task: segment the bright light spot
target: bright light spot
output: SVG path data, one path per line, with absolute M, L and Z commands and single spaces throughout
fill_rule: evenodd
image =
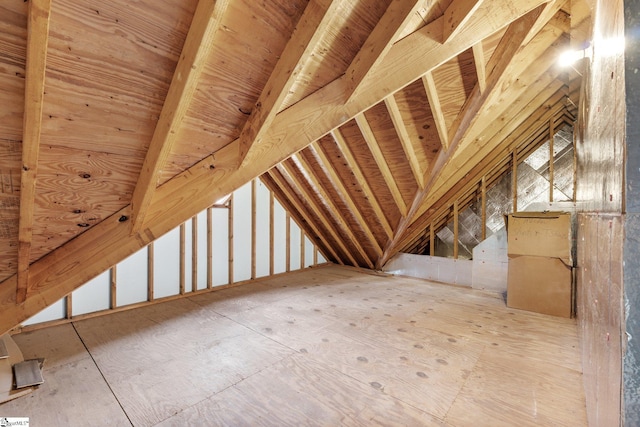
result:
M 625 41 L 624 37 L 615 37 L 613 38 L 599 39 L 595 40 L 595 47 L 600 55 L 608 57 L 618 55 L 623 53 L 625 49 Z
M 585 50 L 568 50 L 561 54 L 558 60 L 559 65 L 563 67 L 568 67 L 572 65 L 585 57 Z

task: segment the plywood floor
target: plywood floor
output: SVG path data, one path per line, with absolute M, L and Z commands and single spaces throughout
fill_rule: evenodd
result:
M 502 296 L 414 279 L 374 275 L 339 266 L 325 266 L 252 284 L 14 336 L 25 357 L 46 357 L 45 384 L 28 396 L 0 406 L 0 416 L 29 416 L 33 426 L 127 425 L 144 426 L 287 426 L 291 425 L 352 426 L 386 425 L 409 426 L 586 426 L 585 406 L 575 321 L 505 308 Z

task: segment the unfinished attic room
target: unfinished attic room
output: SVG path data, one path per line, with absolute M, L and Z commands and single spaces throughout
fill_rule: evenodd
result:
M 0 426 L 640 426 L 640 65 L 640 0 L 0 0 Z

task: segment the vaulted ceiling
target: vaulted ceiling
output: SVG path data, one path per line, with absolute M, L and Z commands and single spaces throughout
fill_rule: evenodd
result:
M 459 208 L 490 183 L 516 159 L 565 122 L 572 123 L 579 98 L 579 73 L 556 66 L 560 53 L 582 37 L 590 12 L 583 2 L 566 0 L 317 0 L 136 0 L 3 0 L 0 5 L 0 330 L 7 330 L 204 209 L 243 184 L 260 175 L 333 262 L 378 269 L 398 251 L 419 249 L 431 224 L 447 218 L 454 203 Z

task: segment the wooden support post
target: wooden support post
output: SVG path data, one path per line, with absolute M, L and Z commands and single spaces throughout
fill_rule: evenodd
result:
M 290 235 L 291 229 L 290 231 L 291 225 L 291 220 L 290 216 L 288 212 L 286 212 L 286 271 L 289 272 L 290 270 L 290 266 L 291 246 Z
M 233 235 L 233 216 L 234 208 L 233 197 L 233 193 L 229 200 L 228 204 L 229 208 L 228 215 L 228 262 L 228 280 L 229 284 L 234 284 L 233 259 L 234 248 Z
M 454 246 L 453 251 L 454 249 L 453 255 L 454 259 L 458 259 L 459 253 L 459 241 L 458 243 L 459 237 L 459 203 L 457 199 L 456 199 L 453 206 L 454 226 L 454 240 L 453 242 Z
M 256 209 L 257 179 L 253 179 L 251 182 L 251 275 L 251 279 L 256 279 L 256 258 L 257 254 L 256 231 Z
M 197 221 L 198 217 L 194 216 L 192 219 L 192 269 L 191 273 L 192 279 L 192 292 L 197 291 L 198 269 L 198 226 Z
M 180 284 L 179 288 L 180 288 L 179 292 L 181 295 L 185 293 L 186 273 L 185 268 L 186 270 L 186 264 L 185 260 L 186 252 L 186 228 L 185 223 L 180 225 L 180 278 L 179 280 Z
M 305 261 L 305 237 L 304 232 L 301 228 L 300 237 L 300 269 L 304 269 Z
M 152 241 L 147 247 L 148 256 L 147 261 L 148 276 L 147 291 L 147 299 L 149 302 L 154 301 L 155 298 L 154 295 L 154 244 Z
M 553 198 L 554 190 L 554 137 L 555 133 L 554 124 L 554 117 L 552 116 L 549 122 L 549 201 L 551 204 L 554 200 Z
M 486 178 L 487 177 L 483 176 L 481 182 L 481 238 L 483 242 L 486 238 Z
M 314 266 L 318 264 L 318 250 L 316 246 L 314 244 L 313 249 L 313 264 Z
M 573 133 L 573 184 L 572 201 L 575 202 L 577 201 L 577 166 L 578 162 L 577 158 L 576 141 L 577 136 L 575 130 Z
M 207 210 L 207 289 L 212 289 L 213 257 L 213 247 L 212 240 L 213 236 L 212 223 L 212 209 L 210 206 Z
M 115 309 L 117 306 L 117 266 L 114 265 L 110 270 L 110 309 Z
M 72 306 L 72 302 L 73 298 L 72 297 L 72 293 L 70 293 L 66 296 L 65 300 L 66 304 L 65 310 L 66 309 L 65 315 L 66 319 L 72 319 L 72 313 L 73 309 Z
M 518 161 L 517 154 L 517 148 L 514 148 L 512 155 L 512 209 L 513 213 L 517 212 L 517 199 L 518 195 L 517 188 L 517 165 Z
M 429 226 L 430 238 L 430 256 L 435 256 L 435 228 L 434 230 L 435 225 L 432 221 Z
M 274 237 L 274 219 L 275 197 L 272 191 L 270 191 L 269 196 L 269 216 L 270 220 L 269 227 L 269 274 L 272 275 L 274 274 L 274 246 L 275 242 Z

